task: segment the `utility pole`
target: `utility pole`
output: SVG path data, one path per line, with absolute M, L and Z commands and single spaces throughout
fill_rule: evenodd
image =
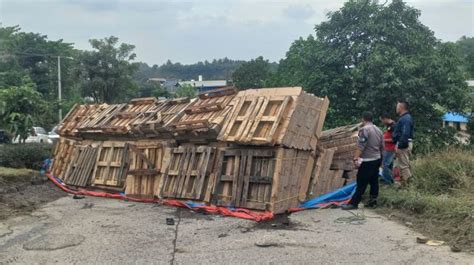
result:
M 58 112 L 59 118 L 59 122 L 63 121 L 62 120 L 62 108 L 61 103 L 62 99 L 61 82 L 61 69 L 60 56 L 57 56 L 58 62 L 57 61 L 58 67 L 58 96 L 59 108 Z

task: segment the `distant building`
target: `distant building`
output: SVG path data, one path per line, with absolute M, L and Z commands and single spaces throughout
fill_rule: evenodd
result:
M 468 86 L 469 87 L 473 87 L 474 89 L 474 80 L 467 80 L 466 82 Z
M 164 87 L 166 91 L 167 91 L 171 94 L 174 94 L 179 85 L 178 82 L 180 81 L 176 80 L 166 80 L 162 86 Z
M 192 86 L 192 87 L 196 88 L 198 93 L 204 92 L 210 90 L 226 87 L 228 82 L 225 80 L 203 80 L 202 75 L 199 75 L 197 81 L 193 80 L 187 81 L 172 80 L 168 80 L 164 78 L 149 78 L 148 81 L 157 82 L 165 88 L 165 90 L 172 94 L 175 93 L 177 88 L 181 86 L 188 85 Z
M 164 84 L 167 80 L 164 78 L 149 78 L 148 81 L 156 82 L 160 84 L 160 85 L 164 85 Z
M 227 85 L 227 81 L 225 80 L 203 80 L 201 75 L 198 76 L 198 81 L 193 80 L 189 81 L 182 81 L 178 82 L 179 86 L 188 85 L 189 85 L 197 89 L 199 93 L 204 92 L 210 90 L 226 87 Z
M 452 127 L 459 131 L 467 131 L 468 118 L 465 116 L 455 113 L 451 113 L 449 112 L 443 115 L 443 127 Z

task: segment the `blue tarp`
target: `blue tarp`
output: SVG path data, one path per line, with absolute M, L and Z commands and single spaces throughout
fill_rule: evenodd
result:
M 356 186 L 356 182 L 347 185 L 339 189 L 329 193 L 316 197 L 305 202 L 299 205 L 301 206 L 298 207 L 307 209 L 310 208 L 320 208 L 320 205 L 323 204 L 334 202 L 339 202 L 344 201 L 350 199 L 355 191 Z

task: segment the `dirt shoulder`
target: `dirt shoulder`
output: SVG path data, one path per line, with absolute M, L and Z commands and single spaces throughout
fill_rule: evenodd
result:
M 52 201 L 67 195 L 57 188 L 45 177 L 41 176 L 38 172 L 27 169 L 15 169 L 0 167 L 0 220 L 6 219 L 18 215 L 30 213 L 44 204 Z

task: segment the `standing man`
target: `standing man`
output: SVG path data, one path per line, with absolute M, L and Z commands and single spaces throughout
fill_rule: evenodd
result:
M 413 146 L 412 142 L 414 133 L 414 123 L 412 117 L 409 112 L 409 106 L 407 102 L 403 100 L 399 100 L 396 107 L 396 112 L 400 117 L 396 125 L 392 136 L 394 144 L 396 144 L 396 165 L 400 170 L 400 179 L 401 187 L 403 188 L 407 187 L 409 180 L 412 175 L 411 170 L 410 159 L 411 153 Z
M 342 206 L 342 210 L 348 210 L 357 209 L 368 184 L 370 184 L 370 199 L 366 206 L 367 207 L 376 207 L 379 189 L 378 182 L 379 168 L 381 164 L 382 154 L 384 149 L 383 134 L 381 130 L 372 123 L 373 119 L 372 113 L 368 112 L 363 112 L 363 126 L 359 132 L 358 148 L 354 157 L 354 163 L 358 166 L 356 191 L 348 204 Z
M 390 185 L 394 183 L 392 171 L 393 167 L 393 163 L 395 156 L 395 145 L 393 142 L 392 135 L 395 125 L 395 121 L 391 119 L 391 117 L 388 113 L 384 113 L 380 118 L 381 122 L 387 127 L 383 134 L 384 142 L 385 146 L 384 148 L 382 166 L 383 164 L 382 178 L 385 183 Z

